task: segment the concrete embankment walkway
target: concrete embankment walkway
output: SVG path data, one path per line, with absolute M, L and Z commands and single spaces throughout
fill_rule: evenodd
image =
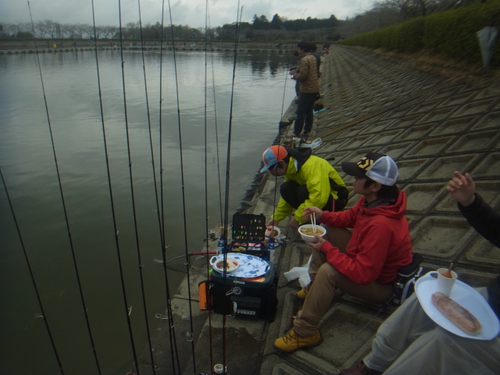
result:
M 324 104 L 328 109 L 315 115 L 314 136 L 322 138 L 324 144 L 313 153 L 329 160 L 340 173 L 342 161 L 353 161 L 370 151 L 384 152 L 392 156 L 400 167 L 399 187 L 408 194 L 408 213 L 414 250 L 423 255 L 426 270 L 435 269 L 453 262 L 461 280 L 473 286 L 485 285 L 500 272 L 500 252 L 469 227 L 443 188 L 454 170 L 471 173 L 477 183 L 478 190 L 489 203 L 500 210 L 500 83 L 489 76 L 453 78 L 422 70 L 412 61 L 391 59 L 376 54 L 343 47 L 334 47 L 324 60 L 321 84 Z M 193 332 L 187 318 L 189 301 L 184 284 L 173 299 L 177 335 L 181 356 L 179 363 L 184 374 L 210 373 L 212 364 L 225 362 L 228 374 L 238 375 L 271 374 L 335 374 L 339 369 L 355 364 L 368 352 L 377 328 L 393 309 L 377 315 L 378 307 L 345 295 L 336 299 L 322 321 L 321 326 L 324 342 L 318 347 L 289 354 L 277 353 L 271 344 L 291 327 L 292 317 L 301 306 L 294 293 L 300 288 L 298 281 L 288 283 L 282 273 L 306 262 L 310 253 L 309 248 L 282 222 L 282 230 L 291 240 L 275 249 L 274 259 L 279 275 L 278 295 L 279 301 L 278 313 L 273 323 L 227 317 L 224 333 L 222 329 L 222 316 L 199 311 L 196 296 L 192 294 Z M 276 198 L 276 187 L 282 182 L 264 174 L 257 176 L 245 199 L 246 213 L 271 215 Z M 169 334 L 169 325 L 166 321 L 160 325 L 156 339 L 157 374 L 171 374 Z M 200 258 L 194 262 L 191 274 L 191 291 L 197 291 L 198 282 L 206 278 L 205 260 Z M 352 178 L 343 175 L 348 186 L 352 185 Z M 351 195 L 350 206 L 361 197 Z M 283 128 L 280 140 L 292 129 Z M 214 241 L 209 244 L 214 250 L 218 244 Z M 256 159 L 256 171 L 260 162 Z M 146 367 L 141 373 L 149 373 Z M 191 348 L 196 356 L 191 357 Z

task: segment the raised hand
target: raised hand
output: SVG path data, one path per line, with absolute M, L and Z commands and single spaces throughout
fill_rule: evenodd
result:
M 447 183 L 446 189 L 454 199 L 458 201 L 461 205 L 465 207 L 470 205 L 474 202 L 476 189 L 475 183 L 467 172 L 464 176 L 456 170 L 453 174 L 453 178 Z

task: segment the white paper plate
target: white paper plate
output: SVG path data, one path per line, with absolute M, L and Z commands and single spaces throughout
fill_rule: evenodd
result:
M 497 317 L 487 302 L 481 294 L 468 285 L 458 280 L 454 284 L 450 297 L 465 308 L 475 316 L 482 325 L 482 329 L 474 334 L 469 334 L 462 330 L 445 317 L 431 301 L 432 294 L 436 292 L 437 286 L 437 279 L 430 275 L 433 271 L 417 280 L 415 290 L 420 303 L 425 312 L 434 322 L 450 332 L 459 336 L 479 340 L 490 340 L 496 337 L 500 330 L 500 324 Z
M 239 267 L 234 271 L 227 275 L 230 277 L 249 278 L 259 277 L 266 274 L 270 267 L 269 263 L 261 258 L 257 257 L 257 256 L 239 253 L 228 253 L 227 256 L 229 258 L 233 258 L 239 262 Z M 222 255 L 218 256 L 221 257 Z

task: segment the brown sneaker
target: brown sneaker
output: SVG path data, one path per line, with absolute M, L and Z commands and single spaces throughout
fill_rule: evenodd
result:
M 313 347 L 319 345 L 323 340 L 320 332 L 314 335 L 307 337 L 302 337 L 296 334 L 294 330 L 292 329 L 285 335 L 275 340 L 273 346 L 277 349 L 286 352 L 290 353 L 300 349 Z
M 369 369 L 364 363 L 365 362 L 361 361 L 357 365 L 350 368 L 344 369 L 343 369 L 337 374 L 342 375 L 380 375 L 383 373 L 378 371 Z

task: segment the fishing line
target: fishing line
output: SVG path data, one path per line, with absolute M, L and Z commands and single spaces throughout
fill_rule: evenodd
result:
M 221 166 L 221 162 L 219 145 L 218 121 L 217 108 L 217 99 L 215 87 L 215 63 L 214 58 L 213 49 L 211 48 L 210 58 L 211 57 L 212 88 L 214 115 L 215 144 L 216 146 L 216 156 L 217 176 L 217 180 L 219 204 L 219 223 L 223 224 L 222 184 Z M 205 51 L 207 51 L 208 45 L 207 40 L 205 40 Z M 208 4 L 207 0 L 207 9 L 206 14 L 209 18 Z M 210 45 L 212 48 L 212 43 Z
M 266 81 L 267 79 L 268 78 L 260 77 L 255 77 L 255 73 L 254 76 L 254 77 L 244 80 L 243 79 L 239 80 L 238 81 L 239 85 L 244 85 L 253 83 L 258 82 Z M 221 84 L 216 85 L 220 88 L 230 87 L 231 85 L 231 83 L 224 83 L 222 84 Z M 196 107 L 195 107 L 193 108 L 198 108 Z
M 213 60 L 213 54 L 212 57 L 212 76 L 214 104 L 215 129 L 216 144 L 217 150 L 216 149 L 217 155 L 217 161 L 218 181 L 222 180 L 221 174 L 220 159 L 218 155 L 220 154 L 219 149 L 219 141 L 218 130 L 217 123 L 218 125 L 217 110 L 216 100 L 215 83 L 215 75 L 214 66 L 215 64 Z M 239 84 L 244 84 L 252 82 L 254 83 L 260 80 L 264 80 L 264 78 L 256 78 L 246 80 L 240 81 L 239 80 Z M 281 117 L 283 117 L 284 105 L 285 93 L 283 95 L 283 100 L 282 104 Z M 222 193 L 221 188 L 219 182 L 219 197 L 221 203 L 222 201 Z M 222 203 L 220 204 L 221 210 L 220 214 L 222 223 Z M 284 92 L 285 92 L 286 88 L 286 78 L 285 83 Z M 218 85 L 219 88 L 227 85 Z
M 184 231 L 184 241 L 186 260 L 186 283 L 188 296 L 191 296 L 190 268 L 188 252 L 189 248 L 188 244 L 187 231 L 186 202 L 184 168 L 182 129 L 181 122 L 181 114 L 179 92 L 179 83 L 177 67 L 176 49 L 173 47 L 174 74 L 176 93 L 177 115 L 178 134 L 179 144 L 180 170 L 182 201 L 182 215 Z M 188 303 L 190 331 L 192 335 L 194 330 L 193 321 L 192 304 Z M 171 4 L 170 0 L 168 0 L 169 13 L 170 19 L 172 41 L 174 41 L 174 27 L 172 17 Z M 196 372 L 196 360 L 194 340 L 191 340 L 191 348 L 193 359 L 193 364 L 194 372 Z
M 204 251 L 202 252 L 192 252 L 188 253 L 189 256 L 202 255 L 206 255 L 217 254 L 217 252 L 208 252 Z M 178 259 L 185 257 L 185 254 L 184 254 L 173 257 L 166 262 L 168 264 Z M 159 263 L 163 263 L 163 261 L 158 259 L 154 259 L 155 262 Z
M 166 268 L 174 272 L 182 273 L 185 274 L 185 269 L 181 270 L 168 265 L 174 261 L 185 257 L 184 253 L 183 255 L 176 256 L 170 259 L 166 262 L 167 264 Z M 191 252 L 190 251 L 189 256 L 198 255 L 205 255 L 205 256 L 218 254 L 217 251 L 206 251 L 206 250 L 202 252 Z M 157 263 L 164 264 L 163 260 L 155 258 L 152 260 Z
M 14 222 L 18 236 L 23 252 L 24 257 L 28 268 L 29 273 L 41 313 L 40 316 L 43 317 L 44 322 L 55 357 L 59 367 L 61 373 L 64 374 L 64 372 L 60 358 L 57 350 L 49 324 L 47 316 L 44 310 L 40 295 L 30 262 L 16 216 L 8 190 L 3 174 L 0 168 L 0 175 L 5 191 L 7 199 Z M 36 40 L 35 42 L 35 48 L 36 46 Z
M 159 223 L 160 227 L 162 251 L 163 265 L 163 270 L 166 298 L 166 311 L 169 322 L 169 332 L 170 354 L 172 370 L 172 374 L 180 373 L 180 363 L 176 339 L 175 324 L 173 324 L 173 315 L 171 302 L 171 298 L 166 261 L 166 251 L 168 246 L 166 244 L 165 219 L 165 211 L 164 184 L 163 173 L 164 169 L 163 158 L 163 127 L 162 122 L 163 114 L 162 110 L 163 106 L 163 54 L 164 26 L 165 0 L 162 1 L 161 16 L 160 51 L 159 84 L 159 157 L 160 165 L 159 169 L 160 181 L 160 194 L 161 216 Z
M 277 198 L 278 184 L 278 176 L 274 174 L 275 185 L 273 191 L 274 189 L 273 200 L 273 204 L 272 217 L 274 216 L 276 209 Z M 288 78 L 288 74 L 289 75 L 287 70 L 285 70 L 285 79 L 282 98 L 282 104 L 280 116 L 280 119 L 282 119 L 284 114 L 284 106 L 285 96 Z M 280 129 L 278 129 L 278 133 L 280 133 Z
M 90 326 L 87 307 L 83 293 L 82 285 L 73 242 L 64 193 L 61 178 L 58 159 L 54 139 L 48 104 L 39 54 L 37 44 L 35 38 L 36 55 L 42 91 L 44 99 L 44 103 L 48 126 L 51 143 L 52 151 L 57 178 L 60 196 L 65 220 L 65 224 L 71 252 L 73 264 L 75 270 L 80 299 L 85 317 L 87 331 L 91 344 L 98 372 L 101 374 L 101 371 L 93 337 Z M 28 0 L 28 5 L 30 20 L 32 28 L 33 36 L 36 36 L 35 31 L 31 8 L 29 1 Z
M 218 184 L 219 204 L 219 222 L 223 224 L 222 199 L 222 187 L 221 180 L 222 182 L 220 159 L 219 141 L 218 126 L 217 105 L 216 101 L 215 80 L 214 57 L 211 53 L 212 79 L 212 87 L 214 106 L 214 121 L 215 135 L 216 145 L 217 177 Z
M 284 114 L 285 100 L 287 84 L 287 82 L 289 78 L 289 72 L 285 67 L 285 77 L 283 90 L 282 101 L 280 116 L 280 119 L 282 119 Z

